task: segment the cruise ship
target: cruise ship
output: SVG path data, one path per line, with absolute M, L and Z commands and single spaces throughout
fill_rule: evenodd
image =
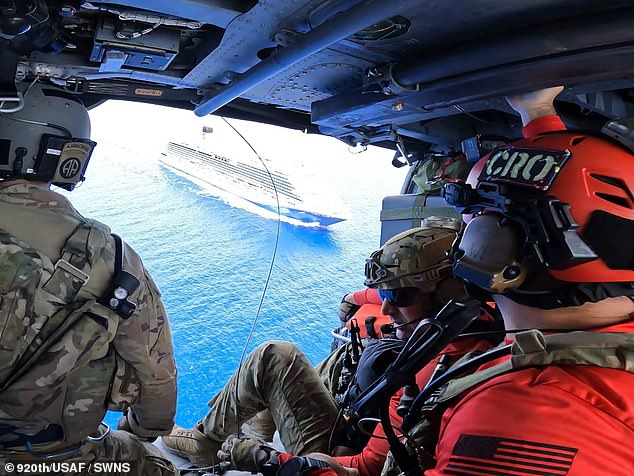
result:
M 190 179 L 201 182 L 245 200 L 269 212 L 277 214 L 279 201 L 279 213 L 293 223 L 325 227 L 347 219 L 346 213 L 341 205 L 327 202 L 333 197 L 326 197 L 317 193 L 310 194 L 308 178 L 299 177 L 274 169 L 270 164 L 266 168 L 260 163 L 249 163 L 245 160 L 238 160 L 201 149 L 199 146 L 170 141 L 160 160 L 162 165 Z

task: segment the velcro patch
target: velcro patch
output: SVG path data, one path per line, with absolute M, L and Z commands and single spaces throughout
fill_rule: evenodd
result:
M 540 190 L 548 190 L 555 178 L 571 155 L 568 150 L 554 150 L 510 147 L 499 150 L 487 161 L 477 181 L 492 182 L 505 182 Z

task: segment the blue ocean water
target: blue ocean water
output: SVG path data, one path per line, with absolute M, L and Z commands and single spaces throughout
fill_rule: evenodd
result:
M 221 388 L 237 366 L 264 288 L 274 248 L 277 223 L 219 200 L 197 185 L 161 167 L 158 161 L 160 152 L 182 127 L 198 127 L 203 120 L 195 119 L 192 113 L 149 106 L 112 103 L 97 108 L 92 112 L 93 134 L 98 144 L 88 169 L 86 182 L 68 195 L 78 209 L 86 216 L 105 222 L 137 250 L 162 292 L 172 331 L 178 370 L 178 406 L 176 422 L 190 428 L 207 412 L 207 401 Z M 282 153 L 289 147 L 300 148 L 289 152 L 320 163 L 323 178 L 351 211 L 351 218 L 328 229 L 310 228 L 281 223 L 278 251 L 268 288 L 249 348 L 271 339 L 293 340 L 315 364 L 329 353 L 331 339 L 329 332 L 338 322 L 336 310 L 342 294 L 362 288 L 364 260 L 379 245 L 381 200 L 384 196 L 398 193 L 405 173 L 390 166 L 392 152 L 376 150 L 356 155 L 350 154 L 346 146 L 333 139 L 309 136 L 277 128 L 234 121 L 234 125 L 259 149 Z M 119 415 L 109 415 L 107 421 L 112 424 Z

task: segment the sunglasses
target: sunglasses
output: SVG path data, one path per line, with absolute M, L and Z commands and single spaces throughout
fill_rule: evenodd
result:
M 383 301 L 388 301 L 389 303 L 398 307 L 407 307 L 412 305 L 421 292 L 419 288 L 408 287 L 406 288 L 401 288 L 390 290 L 378 290 L 378 294 L 382 302 Z

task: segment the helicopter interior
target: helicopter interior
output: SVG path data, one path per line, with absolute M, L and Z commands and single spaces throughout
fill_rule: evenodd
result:
M 210 113 L 330 135 L 354 146 L 377 145 L 396 150 L 395 165 L 411 165 L 434 154 L 450 154 L 466 147 L 486 149 L 488 144 L 520 137 L 522 124 L 503 96 L 558 85 L 566 86 L 556 105 L 567 126 L 597 131 L 606 120 L 631 116 L 634 108 L 634 35 L 630 25 L 634 10 L 629 1 L 604 2 L 573 0 L 514 2 L 484 0 L 447 2 L 366 0 L 110 0 L 42 0 L 6 1 L 0 8 L 1 108 L 7 109 L 20 100 L 14 83 L 37 80 L 78 95 L 89 108 L 112 98 L 191 109 L 199 117 Z

